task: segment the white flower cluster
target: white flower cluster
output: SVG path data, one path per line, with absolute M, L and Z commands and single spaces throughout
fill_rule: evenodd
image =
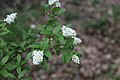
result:
M 68 37 L 72 37 L 76 36 L 76 34 L 75 30 L 74 30 L 63 25 L 61 29 L 63 34 L 63 36 Z
M 13 13 L 9 15 L 7 15 L 7 18 L 3 20 L 5 21 L 9 24 L 14 23 L 12 22 L 16 22 L 14 21 L 17 16 L 17 13 Z
M 62 31 L 63 36 L 67 37 L 71 37 L 75 39 L 74 40 L 73 44 L 77 45 L 78 44 L 82 42 L 82 40 L 81 39 L 76 37 L 77 33 L 76 35 L 76 31 L 63 25 L 61 29 Z
M 74 37 L 73 36 L 74 40 L 75 41 L 72 43 L 76 45 L 81 43 L 82 41 L 80 38 Z
M 33 58 L 32 56 L 33 60 L 33 64 L 38 65 L 43 61 L 43 55 L 44 57 L 43 51 L 38 50 L 40 51 L 35 50 L 35 52 L 34 50 L 32 54 Z
M 55 7 L 60 7 L 61 6 L 61 2 L 60 4 L 59 0 L 48 0 L 48 4 L 51 5 L 55 4 L 57 6 Z
M 74 55 L 72 57 L 72 61 L 78 64 L 80 64 L 80 60 L 78 56 Z

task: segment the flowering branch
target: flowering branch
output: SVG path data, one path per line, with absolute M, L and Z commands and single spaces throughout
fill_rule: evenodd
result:
M 59 0 L 48 0 L 48 4 L 44 5 L 43 6 L 44 9 L 49 18 L 47 23 L 45 25 L 41 26 L 40 33 L 40 34 L 44 36 L 44 38 L 40 37 L 42 38 L 37 37 L 35 34 L 34 35 L 29 31 L 28 35 L 25 36 L 24 41 L 19 43 L 20 44 L 13 42 L 6 42 L 4 39 L 0 38 L 0 54 L 1 52 L 0 61 L 1 59 L 0 65 L 0 69 L 2 69 L 0 72 L 1 75 L 5 77 L 14 78 L 18 80 L 20 80 L 25 77 L 24 76 L 29 70 L 25 68 L 25 63 L 26 65 L 31 58 L 34 65 L 39 65 L 44 68 L 47 68 L 47 64 L 49 59 L 52 58 L 53 55 L 50 49 L 52 48 L 58 56 L 61 55 L 62 55 L 62 60 L 64 63 L 68 63 L 72 61 L 78 64 L 80 64 L 80 60 L 81 54 L 77 52 L 74 51 L 74 47 L 78 44 L 82 42 L 82 40 L 81 39 L 76 37 L 77 35 L 76 31 L 71 28 L 67 25 L 62 25 L 58 22 L 57 17 L 58 16 L 62 15 L 65 11 L 65 9 L 63 8 L 61 8 L 61 2 L 60 4 Z M 6 26 L 7 24 L 11 25 L 10 24 L 14 23 L 17 16 L 17 13 L 13 13 L 9 15 L 7 15 L 7 18 L 1 21 L 0 22 L 0 36 L 2 36 L 8 33 L 9 31 Z M 21 53 L 27 54 L 23 57 Z M 17 74 L 17 75 L 13 73 L 14 70 Z M 17 52 L 20 54 L 15 54 Z M 29 52 L 27 49 L 29 49 L 30 48 Z M 26 66 L 30 68 L 28 65 Z M 36 37 L 34 37 L 35 35 Z

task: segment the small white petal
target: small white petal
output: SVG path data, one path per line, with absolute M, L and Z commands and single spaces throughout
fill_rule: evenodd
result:
M 72 57 L 72 61 L 78 64 L 80 64 L 80 60 L 78 56 L 74 55 Z

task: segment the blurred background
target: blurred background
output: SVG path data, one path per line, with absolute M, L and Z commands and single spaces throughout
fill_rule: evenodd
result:
M 75 48 L 75 50 L 80 52 L 84 55 L 81 59 L 81 64 L 79 65 L 73 63 L 65 64 L 61 61 L 61 57 L 56 57 L 56 56 L 51 60 L 50 61 L 49 70 L 47 71 L 39 68 L 35 66 L 33 66 L 32 70 L 29 76 L 30 76 L 34 79 L 31 80 L 120 80 L 120 0 L 60 0 L 61 4 L 62 2 L 62 8 L 63 6 L 66 10 L 66 11 L 63 16 L 59 16 L 59 22 L 62 24 L 72 24 L 73 28 L 77 31 L 78 35 L 83 41 L 83 43 L 79 45 Z M 9 14 L 13 12 L 17 12 L 18 13 L 18 17 L 16 23 L 15 23 L 9 27 L 13 32 L 6 36 L 4 36 L 5 39 L 9 41 L 20 41 L 22 37 L 23 31 L 23 30 L 27 32 L 30 29 L 34 31 L 35 32 L 37 28 L 40 24 L 44 24 L 45 23 L 47 19 L 40 4 L 47 3 L 47 0 L 0 0 L 0 19 L 4 19 L 5 18 L 7 14 Z M 9 37 L 12 36 L 12 38 Z

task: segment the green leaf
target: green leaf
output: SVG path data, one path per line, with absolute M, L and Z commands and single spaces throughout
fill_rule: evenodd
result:
M 27 71 L 25 70 L 19 73 L 21 74 L 18 75 L 18 79 L 22 78 L 25 74 Z
M 13 74 L 8 72 L 7 70 L 3 69 L 2 71 L 1 69 L 1 74 L 5 77 L 16 78 Z
M 60 31 L 61 27 L 62 26 L 57 26 L 53 29 L 53 33 L 56 34 Z
M 18 45 L 16 43 L 12 42 L 9 44 L 14 47 L 18 47 Z
M 72 38 L 68 38 L 65 44 L 65 47 L 72 47 L 73 45 L 73 43 L 74 39 Z
M 2 27 L 1 29 L 0 27 L 0 36 L 7 34 L 9 32 L 10 32 L 6 27 Z
M 37 29 L 41 31 L 42 29 L 43 31 L 46 26 L 47 25 L 38 25 Z
M 17 73 L 20 74 L 21 72 L 21 67 L 19 65 L 17 68 Z
M 0 27 L 5 27 L 7 23 L 3 21 L 0 21 Z
M 50 8 L 49 4 L 44 5 L 46 4 L 44 4 L 43 7 L 45 11 L 51 10 L 50 9 Z
M 8 71 L 4 69 L 2 70 L 1 71 L 2 76 L 7 77 L 8 77 Z
M 9 70 L 12 70 L 16 68 L 18 66 L 14 64 L 11 64 L 7 66 L 8 71 Z
M 24 41 L 20 43 L 20 48 L 21 46 L 23 50 L 25 50 L 25 46 L 27 42 L 25 41 Z
M 27 55 L 26 59 L 30 59 L 32 56 L 32 52 L 29 52 Z
M 40 42 L 40 46 L 41 44 L 42 50 L 48 49 L 47 48 L 49 47 L 48 42 L 49 44 L 49 38 L 48 38 L 44 39 L 44 40 Z
M 65 37 L 61 34 L 59 34 L 58 37 L 60 43 L 63 44 L 65 43 L 64 38 Z
M 4 64 L 8 61 L 9 57 L 10 56 L 5 56 L 1 61 L 2 64 Z
M 65 63 L 71 62 L 70 61 L 72 57 L 72 54 L 68 53 L 63 53 L 62 57 L 62 61 Z
M 53 13 L 55 13 L 59 11 L 61 9 L 57 7 L 56 7 L 52 9 Z
M 23 65 L 27 63 L 28 61 L 29 60 L 25 60 L 23 61 L 22 61 L 20 65 Z
M 73 51 L 74 50 L 69 47 L 65 48 L 64 46 L 63 51 L 65 53 L 69 53 Z
M 52 58 L 52 55 L 50 51 L 46 51 L 45 54 L 46 57 L 51 58 Z
M 50 35 L 52 35 L 52 32 L 48 30 L 45 29 L 41 31 L 41 34 Z
M 60 9 L 57 14 L 58 15 L 62 15 L 65 11 L 65 9 Z
M 17 61 L 19 65 L 21 61 L 21 55 L 19 53 L 17 56 Z
M 34 48 L 40 48 L 40 43 L 33 43 L 32 46 Z
M 8 77 L 12 78 L 16 78 L 13 74 L 9 73 L 8 72 Z
M 52 26 L 47 26 L 47 28 L 46 29 L 50 31 L 52 31 L 54 27 Z

